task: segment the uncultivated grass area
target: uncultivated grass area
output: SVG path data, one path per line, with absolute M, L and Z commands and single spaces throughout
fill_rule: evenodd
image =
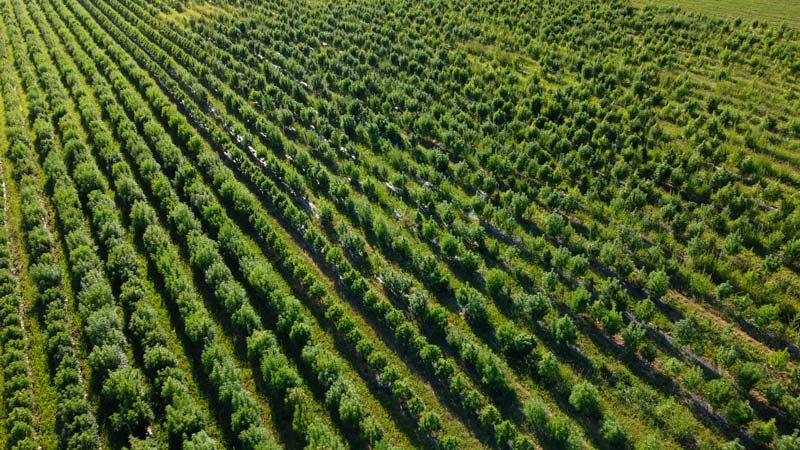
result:
M 785 23 L 795 27 L 800 26 L 800 1 L 794 0 L 666 0 L 632 0 L 636 6 L 677 6 L 688 12 L 700 13 L 715 17 L 734 19 L 740 19 L 746 22 L 753 21 L 765 21 L 775 24 Z

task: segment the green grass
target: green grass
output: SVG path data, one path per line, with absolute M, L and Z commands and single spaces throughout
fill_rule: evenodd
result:
M 665 1 L 657 0 L 633 0 L 633 4 L 637 6 L 676 6 L 688 12 L 700 13 L 715 17 L 735 19 L 739 18 L 746 22 L 753 21 L 764 21 L 775 24 L 785 23 L 794 27 L 800 27 L 800 2 L 793 0 L 669 0 Z
M 217 5 L 205 2 L 198 2 L 183 7 L 179 10 L 172 10 L 167 13 L 162 13 L 159 15 L 163 18 L 167 18 L 175 20 L 180 23 L 185 23 L 189 21 L 199 20 L 205 17 L 216 15 L 226 15 L 226 10 L 224 5 Z

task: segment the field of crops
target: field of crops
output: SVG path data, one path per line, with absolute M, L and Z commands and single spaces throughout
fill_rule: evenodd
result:
M 0 441 L 6 450 L 419 449 L 800 450 L 800 32 L 789 26 L 750 20 L 725 20 L 619 0 L 251 0 L 202 2 L 187 0 L 0 0 Z

